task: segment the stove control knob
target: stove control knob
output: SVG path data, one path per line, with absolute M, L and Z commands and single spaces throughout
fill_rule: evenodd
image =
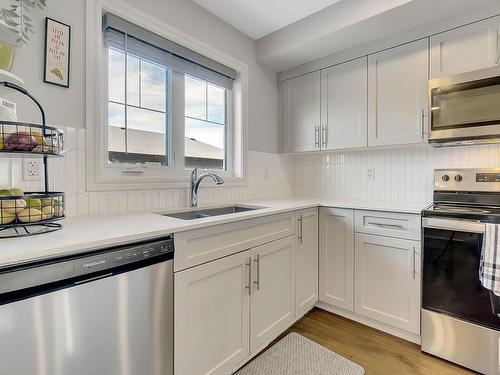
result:
M 457 174 L 454 178 L 455 181 L 457 182 L 461 182 L 463 180 L 463 176 L 459 174 Z
M 450 180 L 450 176 L 448 175 L 444 175 L 441 177 L 442 181 L 447 182 Z

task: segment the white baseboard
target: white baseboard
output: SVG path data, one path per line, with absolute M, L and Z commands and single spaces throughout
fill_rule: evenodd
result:
M 381 323 L 359 315 L 353 312 L 349 311 L 336 307 L 330 305 L 322 302 L 317 302 L 316 307 L 338 315 L 343 317 L 357 322 L 370 327 L 384 332 L 397 337 L 416 344 L 419 345 L 421 344 L 421 339 L 420 335 L 416 335 L 388 325 L 383 323 Z

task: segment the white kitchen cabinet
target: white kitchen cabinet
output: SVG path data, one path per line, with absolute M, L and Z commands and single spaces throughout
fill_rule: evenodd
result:
M 319 245 L 320 249 L 319 254 L 319 298 L 322 302 L 351 311 L 353 311 L 354 297 L 354 212 L 350 209 L 328 208 L 321 207 L 319 213 L 319 223 L 320 227 L 319 231 L 320 241 Z
M 424 141 L 426 128 L 425 123 L 427 103 L 428 68 L 428 39 L 423 39 L 383 51 L 369 56 L 368 61 L 368 146 L 376 146 L 406 144 L 419 143 Z
M 420 331 L 420 272 L 418 268 L 420 264 L 420 242 L 402 239 L 356 233 L 355 246 L 355 313 L 418 335 Z
M 367 58 L 364 57 L 327 68 L 321 71 L 321 125 L 322 137 L 321 148 L 326 150 L 363 147 L 367 147 Z
M 435 35 L 430 38 L 430 58 L 431 78 L 437 78 L 496 66 L 499 64 L 500 22 L 500 17 L 494 17 L 489 19 L 471 24 Z
M 313 308 L 318 300 L 318 211 L 317 207 L 297 212 L 297 223 L 298 221 L 297 236 L 295 279 L 296 317 L 298 318 L 304 315 Z
M 248 287 L 250 283 L 250 251 L 245 251 L 234 255 L 176 273 L 174 278 L 175 284 L 175 295 L 174 312 L 175 330 L 174 360 L 175 374 L 230 374 L 243 360 L 249 356 L 250 298 Z
M 294 257 L 296 240 L 295 235 L 251 249 L 251 254 L 253 261 L 253 285 L 251 307 L 251 326 L 250 349 L 251 353 L 255 353 L 266 346 L 293 323 L 295 316 L 295 261 Z
M 284 81 L 281 88 L 282 113 L 283 147 L 285 152 L 296 152 L 311 151 L 319 149 L 320 123 L 320 72 L 318 71 Z

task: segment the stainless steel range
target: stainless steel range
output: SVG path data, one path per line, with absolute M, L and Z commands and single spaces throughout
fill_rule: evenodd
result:
M 422 212 L 423 240 L 422 323 L 422 350 L 482 373 L 499 375 L 500 307 L 500 298 L 483 287 L 479 280 L 479 266 L 485 223 L 500 223 L 500 169 L 457 169 L 455 170 L 436 170 L 434 183 L 435 187 L 433 205 Z

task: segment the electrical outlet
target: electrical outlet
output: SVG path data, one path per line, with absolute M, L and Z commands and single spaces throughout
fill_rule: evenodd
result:
M 375 178 L 375 168 L 373 167 L 369 167 L 371 168 L 368 168 L 367 172 L 367 176 L 368 180 L 374 180 Z
M 42 176 L 42 163 L 41 159 L 24 159 L 23 162 L 23 180 L 28 181 L 40 181 Z

